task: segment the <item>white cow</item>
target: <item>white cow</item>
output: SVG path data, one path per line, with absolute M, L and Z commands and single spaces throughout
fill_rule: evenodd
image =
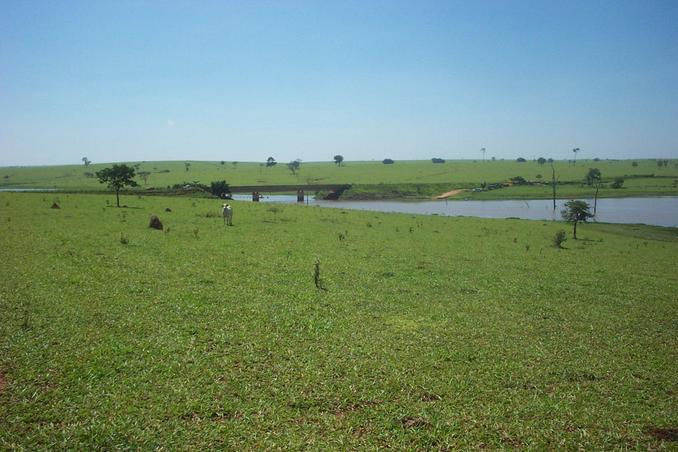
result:
M 223 210 L 224 224 L 230 226 L 232 226 L 232 220 L 233 212 L 231 206 L 228 204 L 223 204 Z

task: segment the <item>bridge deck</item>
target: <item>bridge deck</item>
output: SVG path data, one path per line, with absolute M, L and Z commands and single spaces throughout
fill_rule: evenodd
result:
M 300 184 L 296 185 L 252 185 L 230 186 L 229 188 L 232 193 L 245 193 L 258 192 L 262 193 L 287 192 L 295 192 L 299 190 L 304 190 L 305 192 L 324 191 L 331 191 L 344 190 L 350 186 L 347 184 Z

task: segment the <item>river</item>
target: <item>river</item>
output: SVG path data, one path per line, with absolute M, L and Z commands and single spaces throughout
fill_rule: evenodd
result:
M 324 207 L 378 211 L 451 216 L 469 216 L 485 218 L 515 218 L 535 220 L 561 220 L 560 212 L 566 200 L 557 200 L 557 209 L 553 210 L 552 200 L 499 200 L 477 201 L 447 201 L 443 200 L 427 201 L 323 201 L 310 198 L 306 204 Z M 678 227 L 678 197 L 652 197 L 650 198 L 608 198 L 598 199 L 595 221 L 615 223 L 636 223 L 672 227 Z M 296 195 L 265 195 L 261 202 L 280 203 L 296 203 Z M 251 200 L 251 195 L 234 195 L 235 200 Z M 583 199 L 589 203 L 593 209 L 593 199 Z

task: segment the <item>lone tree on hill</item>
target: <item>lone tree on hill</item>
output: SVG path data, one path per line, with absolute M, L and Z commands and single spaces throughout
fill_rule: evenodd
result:
M 115 190 L 116 196 L 116 203 L 117 207 L 120 207 L 119 198 L 119 191 L 126 186 L 135 186 L 139 185 L 134 181 L 135 173 L 135 169 L 124 164 L 119 165 L 115 165 L 111 168 L 105 168 L 95 173 L 100 183 L 107 183 L 110 189 Z
M 576 164 L 576 160 L 577 154 L 580 150 L 580 148 L 573 148 L 573 150 L 572 150 L 574 154 L 574 164 Z
M 589 204 L 584 201 L 578 200 L 571 200 L 565 203 L 565 208 L 560 212 L 565 221 L 573 223 L 573 238 L 577 239 L 576 233 L 578 221 L 586 222 L 587 219 L 593 217 L 589 210 L 590 208 Z
M 344 157 L 341 155 L 335 155 L 333 158 L 335 163 L 337 166 L 341 166 L 342 161 L 343 163 Z
M 292 161 L 287 164 L 288 168 L 292 174 L 292 175 L 296 175 L 296 173 L 300 168 L 301 164 L 301 160 L 297 159 Z

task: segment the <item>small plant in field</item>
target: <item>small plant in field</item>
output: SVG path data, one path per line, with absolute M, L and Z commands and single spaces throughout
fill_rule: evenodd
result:
M 25 307 L 23 314 L 23 320 L 22 318 L 21 328 L 25 330 L 30 329 L 31 325 L 30 320 L 30 312 L 27 307 L 26 309 Z
M 192 232 L 195 239 L 198 239 L 199 237 L 199 230 L 198 228 L 194 228 Z
M 562 249 L 563 247 L 563 243 L 567 240 L 566 233 L 564 230 L 560 230 L 554 235 L 553 240 L 553 242 L 554 246 L 555 246 Z
M 318 258 L 317 257 L 314 266 L 314 279 L 315 287 L 318 289 L 323 290 L 327 290 L 327 289 L 323 287 L 321 278 L 320 263 L 320 259 Z
M 130 242 L 129 241 L 127 237 L 121 232 L 120 235 L 120 239 L 119 239 L 121 244 L 126 245 Z

